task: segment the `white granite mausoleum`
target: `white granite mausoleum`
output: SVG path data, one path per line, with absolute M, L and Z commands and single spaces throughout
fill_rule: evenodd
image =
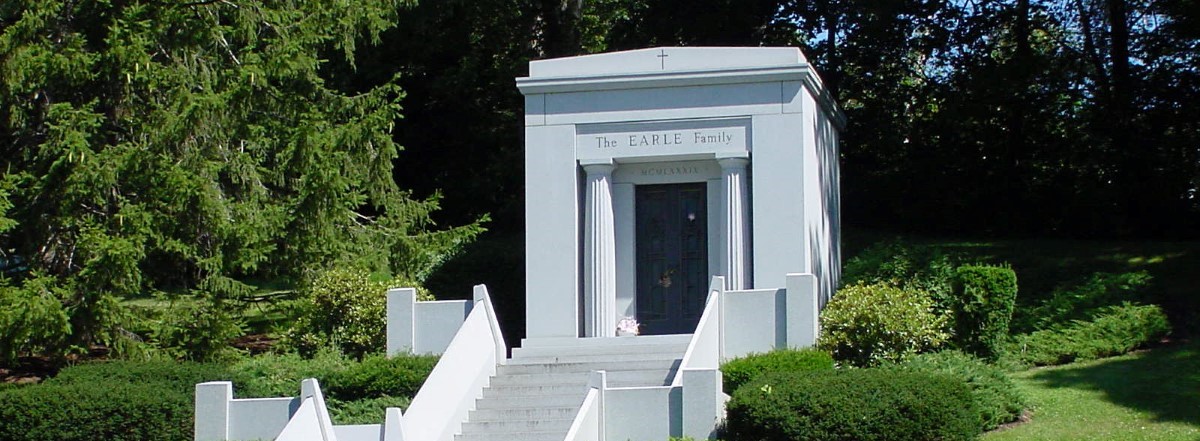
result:
M 441 357 L 407 409 L 389 408 L 380 424 L 334 425 L 316 379 L 304 380 L 295 398 L 236 399 L 230 382 L 207 382 L 196 386 L 195 440 L 372 441 L 661 441 L 672 437 L 713 438 L 725 411 L 720 362 L 749 353 L 814 345 L 818 334 L 818 315 L 840 278 L 838 140 L 843 118 L 800 51 L 793 48 L 662 48 L 531 62 L 529 76 L 516 81 L 526 100 L 525 133 L 527 297 L 527 338 L 509 354 L 487 287 L 476 286 L 471 300 L 417 302 L 414 288 L 398 288 L 387 291 L 387 353 L 441 353 Z M 641 336 L 615 336 L 620 319 L 639 321 Z
M 815 277 L 822 306 L 830 296 L 840 276 L 838 136 L 845 121 L 802 53 L 796 48 L 658 48 L 531 62 L 529 76 L 516 81 L 526 100 L 525 122 L 527 337 L 613 337 L 619 319 L 634 316 L 649 334 L 691 333 L 705 301 L 710 276 L 724 275 L 728 289 L 783 288 L 787 273 Z

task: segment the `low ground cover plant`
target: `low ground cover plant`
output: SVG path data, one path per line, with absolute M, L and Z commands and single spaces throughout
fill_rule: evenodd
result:
M 727 406 L 727 437 L 732 441 L 849 440 L 879 441 L 890 440 L 969 440 L 978 435 L 980 428 L 979 416 L 967 385 L 955 378 L 944 374 L 876 369 L 840 369 L 830 371 L 784 372 L 768 373 L 758 377 L 737 390 Z
M 1035 365 L 1053 365 L 1123 354 L 1158 341 L 1170 332 L 1170 323 L 1162 309 L 1156 305 L 1145 305 L 1123 304 L 1123 305 L 1101 308 L 1092 320 L 1077 320 L 1063 326 L 1015 336 L 1009 345 L 1008 356 L 1017 362 Z
M 728 361 L 721 366 L 724 393 L 731 394 L 744 384 L 756 377 L 765 373 L 774 372 L 826 371 L 834 369 L 834 360 L 828 352 L 815 349 L 781 349 L 763 353 L 751 354 Z
M 1002 424 L 1014 421 L 1019 418 L 1026 405 L 1024 398 L 1013 381 L 1002 369 L 970 355 L 957 351 L 944 351 L 936 353 L 920 354 L 907 359 L 900 363 L 884 365 L 883 369 L 913 372 L 920 372 L 944 374 L 955 378 L 969 387 L 972 399 L 978 412 L 982 430 L 990 430 Z

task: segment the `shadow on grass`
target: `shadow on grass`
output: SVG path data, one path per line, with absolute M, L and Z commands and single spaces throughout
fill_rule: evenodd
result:
M 1150 414 L 1156 420 L 1188 423 L 1200 427 L 1200 343 L 1195 342 L 1188 344 L 1176 344 L 1135 355 L 1074 366 L 1046 369 L 1028 377 L 1048 387 L 1085 389 L 1103 392 L 1107 400 L 1114 404 Z

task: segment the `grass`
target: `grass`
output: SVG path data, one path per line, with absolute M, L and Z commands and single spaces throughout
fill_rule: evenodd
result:
M 1027 440 L 1195 440 L 1200 439 L 1200 343 L 1175 345 L 1118 357 L 1017 373 L 1014 378 L 1033 406 L 1032 421 L 986 434 L 982 439 L 986 441 Z

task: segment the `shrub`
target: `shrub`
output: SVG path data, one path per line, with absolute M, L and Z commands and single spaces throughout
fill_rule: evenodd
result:
M 970 389 L 971 395 L 979 414 L 982 430 L 988 430 L 1017 419 L 1025 408 L 1025 399 L 1020 393 L 1015 383 L 999 368 L 972 356 L 958 351 L 943 351 L 938 353 L 920 354 L 912 357 L 899 364 L 885 365 L 887 369 L 915 372 L 938 373 L 951 376 L 966 384 Z
M 208 381 L 221 381 L 234 380 L 235 374 L 228 368 L 215 364 L 161 360 L 149 361 L 115 361 L 91 362 L 65 368 L 56 376 L 47 380 L 44 385 L 53 385 L 126 384 L 152 384 L 164 390 L 172 390 L 191 395 L 195 384 Z
M 871 366 L 887 360 L 897 361 L 907 355 L 934 349 L 941 345 L 948 337 L 945 332 L 946 320 L 933 312 L 933 302 L 925 292 L 903 288 L 888 283 L 858 284 L 841 288 L 820 315 L 821 333 L 817 347 L 832 353 L 834 359 L 858 366 Z
M 312 358 L 305 358 L 297 354 L 264 354 L 245 358 L 233 364 L 230 369 L 238 380 L 235 385 L 237 397 L 271 397 L 294 396 L 299 393 L 301 380 L 308 378 L 318 378 L 323 390 L 328 390 L 327 382 L 335 373 L 345 369 L 352 362 L 335 350 L 324 348 L 316 352 Z
M 1119 305 L 1123 302 L 1143 300 L 1145 296 L 1145 290 L 1152 278 L 1145 270 L 1136 272 L 1114 273 L 1096 272 L 1080 282 L 1060 286 L 1054 289 L 1049 298 L 1032 307 L 1019 312 L 1018 316 L 1014 318 L 1014 328 L 1026 332 L 1053 328 L 1077 320 L 1091 320 L 1103 307 Z
M 949 307 L 953 315 L 954 341 L 958 348 L 975 355 L 994 360 L 1003 351 L 1002 347 L 1008 335 L 1009 324 L 1013 313 L 1017 292 L 1017 276 L 1011 268 L 991 266 L 963 266 L 956 269 L 953 286 L 954 294 Z
M 197 295 L 194 301 L 181 300 L 173 303 L 161 316 L 160 320 L 151 326 L 154 339 L 161 349 L 175 358 L 205 361 L 231 356 L 235 350 L 230 346 L 230 341 L 244 334 L 242 324 L 228 305 L 206 295 Z
M 0 391 L 0 439 L 15 441 L 84 441 L 101 440 L 128 441 L 191 440 L 193 433 L 193 400 L 191 387 L 184 392 L 163 387 L 162 383 L 121 383 L 90 382 L 84 383 L 24 387 Z
M 351 401 L 343 401 L 331 398 L 326 400 L 331 417 L 335 423 L 341 425 L 364 424 L 379 424 L 384 421 L 387 408 L 392 407 L 407 409 L 411 401 L 411 396 L 388 396 Z
M 364 359 L 361 363 L 353 364 L 344 370 L 333 372 L 323 386 L 329 395 L 342 400 L 356 400 L 377 397 L 410 397 L 414 396 L 430 373 L 439 358 L 435 356 L 400 356 L 389 358 L 382 356 L 373 356 Z
M 782 372 L 764 374 L 735 391 L 727 407 L 727 436 L 733 441 L 848 440 L 880 441 L 887 440 L 972 440 L 979 432 L 978 414 L 966 385 L 946 375 L 873 369 L 845 369 L 836 371 Z
M 934 247 L 915 245 L 899 239 L 878 242 L 872 245 L 847 261 L 844 267 L 842 279 L 845 285 L 864 283 L 890 283 L 906 288 L 927 292 L 934 301 L 936 309 L 940 312 L 945 311 L 952 294 L 952 282 L 955 259 Z
M 358 359 L 368 353 L 379 351 L 385 347 L 386 311 L 386 290 L 393 285 L 413 285 L 397 281 L 385 281 L 373 280 L 369 272 L 359 269 L 331 269 L 319 273 L 302 289 L 298 319 L 287 335 L 287 343 L 305 355 L 313 353 L 321 346 L 332 345 L 344 353 Z M 422 289 L 418 289 L 419 297 L 423 300 L 432 298 Z
M 1009 348 L 1009 355 L 1022 363 L 1038 365 L 1053 365 L 1122 354 L 1159 340 L 1170 332 L 1170 325 L 1166 315 L 1158 305 L 1140 305 L 1125 304 L 1100 309 L 1093 320 L 1077 320 L 1063 327 L 1038 331 L 1017 336 Z
M 134 362 L 114 361 L 82 364 L 64 369 L 55 377 L 40 385 L 0 390 L 0 434 L 0 439 L 17 441 L 68 440 L 191 440 L 192 434 L 194 384 L 199 382 L 230 379 L 231 373 L 219 365 L 169 361 Z
M 761 374 L 768 372 L 793 372 L 817 370 L 832 370 L 834 366 L 832 356 L 827 352 L 814 349 L 795 350 L 791 349 L 782 349 L 759 354 L 751 354 L 728 361 L 721 366 L 724 391 L 732 394 L 737 388 Z

